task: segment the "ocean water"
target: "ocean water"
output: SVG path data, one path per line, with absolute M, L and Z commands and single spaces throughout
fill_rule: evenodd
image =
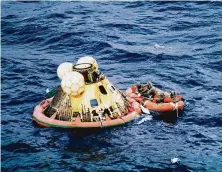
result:
M 2 2 L 1 29 L 1 134 L 1 163 L 2 171 L 158 171 L 222 171 L 222 14 L 222 2 L 74 2 Z M 170 115 L 164 117 L 153 113 L 154 117 L 149 119 L 144 115 L 123 126 L 105 130 L 89 131 L 64 130 L 51 128 L 41 128 L 33 124 L 31 118 L 34 106 L 38 104 L 44 97 L 46 88 L 57 86 L 60 82 L 56 73 L 57 68 L 60 63 L 67 61 L 75 63 L 78 58 L 87 55 L 93 55 L 99 63 L 99 67 L 118 88 L 124 90 L 136 82 L 145 83 L 150 80 L 158 87 L 169 91 L 174 90 L 184 96 L 185 108 L 178 118 L 169 120 Z M 172 158 L 179 158 L 180 162 L 174 163 L 170 162 Z

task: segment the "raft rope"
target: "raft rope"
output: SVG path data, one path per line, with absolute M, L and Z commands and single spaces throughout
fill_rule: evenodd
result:
M 172 103 L 170 104 L 174 106 L 173 112 L 175 109 L 177 113 L 177 117 L 179 117 L 178 112 L 178 102 L 174 103 L 170 102 Z
M 176 102 L 176 105 L 177 117 L 179 117 L 178 114 L 178 102 Z

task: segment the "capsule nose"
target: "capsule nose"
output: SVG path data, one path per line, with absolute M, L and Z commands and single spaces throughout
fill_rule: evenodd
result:
M 93 68 L 93 69 L 97 71 L 98 69 L 98 65 L 96 60 L 91 56 L 86 56 L 82 57 L 78 60 L 76 64 L 87 63 L 88 63 L 92 64 Z

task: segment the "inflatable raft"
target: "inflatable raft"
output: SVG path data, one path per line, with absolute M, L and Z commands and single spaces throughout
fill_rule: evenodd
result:
M 129 98 L 130 97 L 129 101 L 132 102 L 131 98 L 132 99 L 138 102 L 148 109 L 154 111 L 164 112 L 168 112 L 177 110 L 182 110 L 184 107 L 184 103 L 182 100 L 182 96 L 173 92 L 170 93 L 166 92 L 163 91 L 153 86 L 152 83 L 147 83 L 149 84 L 143 85 L 138 84 L 132 86 L 126 90 L 126 94 Z
M 110 127 L 124 124 L 132 120 L 141 114 L 140 103 L 134 100 L 129 102 L 127 97 L 112 84 L 108 80 L 105 75 L 99 72 L 97 62 L 92 57 L 86 56 L 87 57 L 80 58 L 75 65 L 66 62 L 60 65 L 57 70 L 58 77 L 61 79 L 61 85 L 56 88 L 51 98 L 44 100 L 38 105 L 35 108 L 33 114 L 33 120 L 38 124 L 45 127 L 76 128 L 95 128 Z

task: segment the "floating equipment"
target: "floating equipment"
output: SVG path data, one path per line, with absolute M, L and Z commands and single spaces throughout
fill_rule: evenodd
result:
M 48 93 L 48 98 L 35 107 L 33 114 L 33 120 L 38 124 L 45 127 L 77 128 L 94 128 L 109 127 L 121 125 L 132 120 L 141 114 L 140 103 L 134 99 L 126 96 L 111 83 L 109 81 L 106 76 L 99 71 L 97 62 L 93 57 L 87 56 L 78 60 L 77 64 L 75 65 L 66 62 L 59 65 L 57 72 L 58 76 L 61 80 L 61 84 L 51 92 Z
M 143 106 L 150 110 L 155 111 L 166 112 L 173 111 L 177 110 L 177 116 L 178 114 L 178 110 L 182 110 L 184 106 L 184 104 L 182 100 L 182 96 L 173 92 L 170 93 L 166 92 L 163 91 L 153 86 L 152 83 L 148 83 L 147 85 L 143 85 L 137 84 L 132 86 L 126 90 L 126 95 L 132 99 L 133 99 L 138 102 Z

